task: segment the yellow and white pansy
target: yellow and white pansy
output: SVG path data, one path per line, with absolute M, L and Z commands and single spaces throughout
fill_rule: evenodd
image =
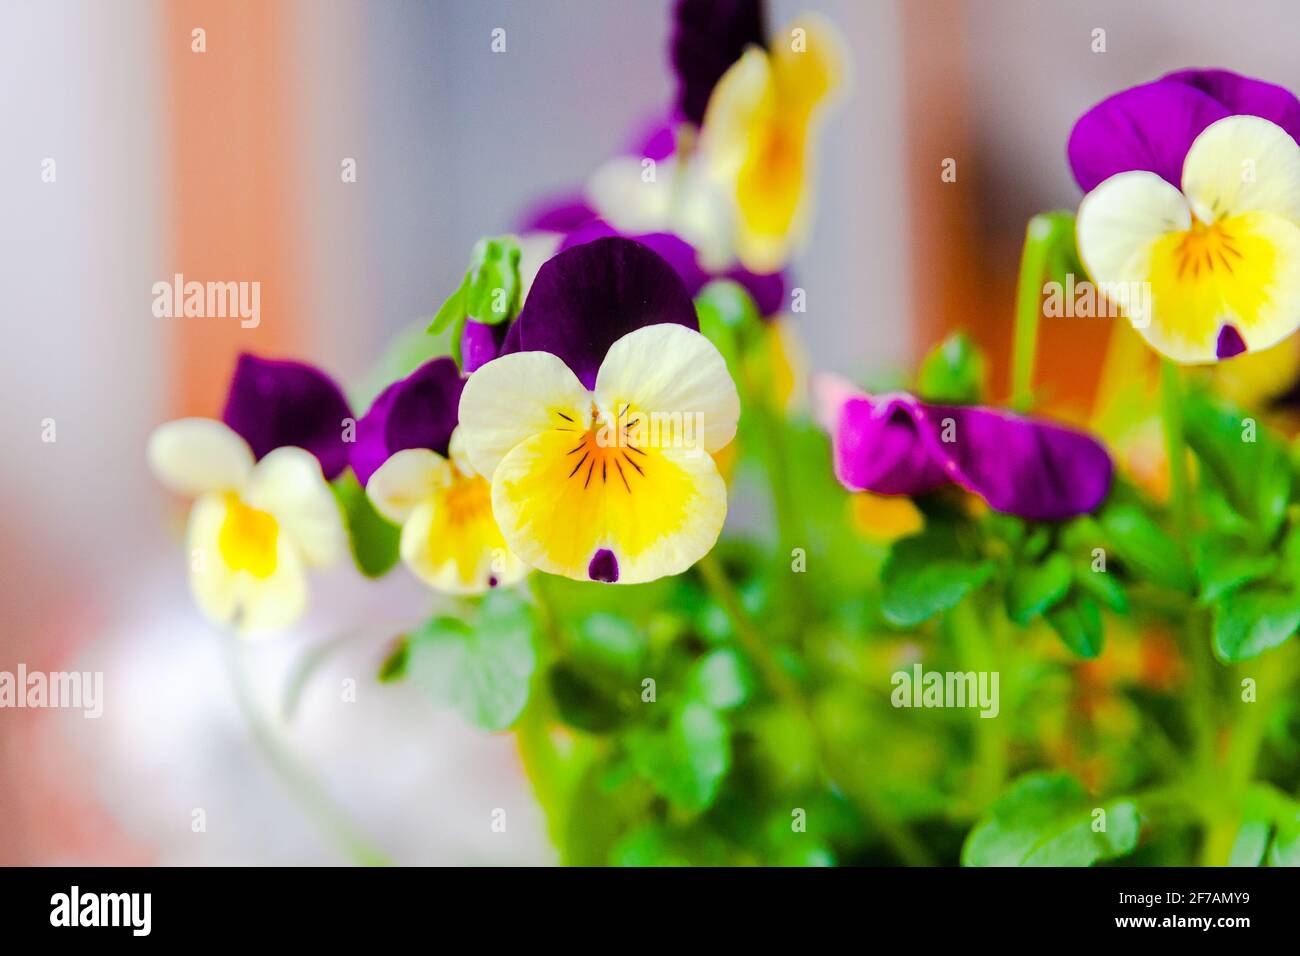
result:
M 814 193 L 815 147 L 822 107 L 841 83 L 844 59 L 836 30 L 822 18 L 809 15 L 795 21 L 773 38 L 767 49 L 751 45 L 718 81 L 709 99 L 699 138 L 699 154 L 707 177 L 726 191 L 734 207 L 733 239 L 735 255 L 744 268 L 760 273 L 771 273 L 782 267 L 806 237 Z
M 1091 277 L 1152 347 L 1172 361 L 1197 365 L 1266 350 L 1288 337 L 1300 324 L 1300 99 L 1283 87 L 1221 69 L 1190 69 L 1115 93 L 1086 111 L 1074 125 L 1067 152 L 1074 176 L 1085 193 L 1076 223 L 1079 254 Z
M 727 511 L 727 489 L 711 455 L 733 439 L 739 412 L 738 394 L 720 353 L 701 333 L 674 323 L 639 328 L 614 342 L 603 360 L 593 389 L 587 389 L 560 357 L 544 350 L 501 356 L 472 375 L 461 398 L 460 417 L 466 453 L 477 472 L 491 475 L 492 509 L 507 543 L 528 563 L 544 571 L 576 579 L 638 583 L 685 571 L 714 546 Z
M 476 471 L 465 452 L 464 431 L 458 427 L 451 436 L 449 458 L 429 448 L 408 448 L 395 453 L 371 475 L 366 490 L 378 512 L 401 528 L 400 551 L 403 561 L 417 577 L 436 590 L 456 594 L 478 594 L 496 586 L 518 583 L 529 570 L 508 548 L 493 516 L 490 483 Z
M 187 535 L 191 590 L 200 609 L 213 623 L 232 626 L 243 633 L 279 630 L 291 626 L 302 614 L 308 602 L 307 568 L 329 566 L 347 553 L 347 538 L 339 507 L 324 477 L 318 458 L 302 447 L 276 447 L 256 462 L 248 442 L 223 422 L 204 418 L 187 418 L 163 424 L 151 434 L 147 457 L 156 476 L 174 492 L 197 498 L 190 512 Z
M 566 249 L 542 266 L 501 356 L 472 373 L 458 402 L 460 442 L 474 472 L 490 478 L 492 510 L 507 545 L 524 562 L 543 571 L 580 580 L 635 583 L 683 572 L 714 546 L 726 516 L 727 490 L 713 457 L 734 439 L 739 413 L 739 397 L 720 351 L 700 333 L 692 299 L 672 265 L 645 244 L 621 237 L 604 237 Z

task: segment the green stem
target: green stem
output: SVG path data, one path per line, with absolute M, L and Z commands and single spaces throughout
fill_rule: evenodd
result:
M 371 844 L 329 794 L 307 767 L 280 738 L 270 720 L 265 717 L 257 705 L 242 659 L 242 649 L 236 637 L 230 635 L 225 638 L 228 669 L 239 707 L 247 723 L 254 742 L 269 766 L 304 811 L 354 864 L 370 866 L 387 866 L 391 862 L 385 853 Z
M 974 715 L 976 756 L 971 779 L 972 800 L 981 812 L 993 803 L 1001 793 L 1008 773 L 1008 744 L 1005 723 L 1001 714 L 986 718 L 978 714 Z M 1001 672 L 994 646 L 975 608 L 975 596 L 971 596 L 953 608 L 948 617 L 952 637 L 964 669 L 988 673 Z
M 1028 411 L 1033 403 L 1033 383 L 1042 306 L 1042 280 L 1046 267 L 1054 230 L 1050 218 L 1036 214 L 1027 224 L 1016 294 L 1016 307 L 1013 339 L 1011 407 L 1018 411 Z
M 892 818 L 873 793 L 858 785 L 856 778 L 839 760 L 826 733 L 816 718 L 813 706 L 797 682 L 787 673 L 762 637 L 726 573 L 714 556 L 709 553 L 696 566 L 710 591 L 727 614 L 737 639 L 779 700 L 804 718 L 812 732 L 824 771 L 831 785 L 842 789 L 865 819 L 875 828 L 901 861 L 910 866 L 933 865 L 928 852 L 908 827 Z
M 1183 392 L 1180 372 L 1178 366 L 1163 358 L 1161 362 L 1160 385 L 1161 419 L 1170 480 L 1170 509 L 1183 547 L 1187 549 L 1191 523 L 1187 453 L 1183 421 Z

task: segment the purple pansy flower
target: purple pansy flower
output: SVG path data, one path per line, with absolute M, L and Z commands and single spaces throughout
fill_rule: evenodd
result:
M 822 421 L 832 434 L 836 476 L 849 489 L 887 495 L 921 495 L 952 482 L 983 498 L 993 509 L 1034 520 L 1061 520 L 1094 510 L 1106 496 L 1112 479 L 1112 463 L 1104 447 L 1088 435 L 1052 423 L 1020 417 L 994 408 L 929 404 L 903 392 L 872 397 L 829 378 L 818 382 Z
M 1078 184 L 1086 193 L 1111 176 L 1124 171 L 1143 170 L 1156 173 L 1172 185 L 1180 186 L 1184 159 L 1197 136 L 1215 121 L 1234 115 L 1252 115 L 1267 119 L 1300 141 L 1300 100 L 1283 87 L 1220 69 L 1196 69 L 1173 72 L 1152 83 L 1136 86 L 1106 98 L 1083 115 L 1075 125 L 1068 143 L 1069 160 Z
M 328 375 L 313 366 L 295 361 L 268 360 L 245 353 L 238 358 L 223 415 L 223 421 L 247 442 L 256 458 L 261 459 L 278 447 L 297 446 L 311 452 L 319 460 L 325 479 L 331 480 L 343 470 L 348 460 L 347 444 L 343 440 L 344 429 L 351 412 L 341 389 Z
M 376 471 L 398 451 L 416 448 L 430 449 L 446 459 L 449 453 L 449 444 L 457 423 L 457 409 L 464 382 L 454 360 L 442 356 L 426 363 L 405 378 L 391 384 L 380 393 L 367 412 L 357 423 L 356 440 L 351 447 L 350 463 L 359 481 L 365 486 Z

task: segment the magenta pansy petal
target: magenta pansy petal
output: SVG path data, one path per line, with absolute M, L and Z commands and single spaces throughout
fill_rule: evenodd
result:
M 764 45 L 766 34 L 762 0 L 677 0 L 670 54 L 678 80 L 677 107 L 684 118 L 697 125 L 701 125 L 711 93 L 718 81 L 749 45 Z
M 280 446 L 298 446 L 310 452 L 319 460 L 325 479 L 330 480 L 337 476 L 347 464 L 349 452 L 343 435 L 351 412 L 343 392 L 330 376 L 311 365 L 294 361 L 270 360 L 243 353 L 238 358 L 223 414 L 224 423 L 246 440 L 258 460 Z
M 821 417 L 831 417 L 836 475 L 847 488 L 883 494 L 920 495 L 951 481 L 981 497 L 994 509 L 1033 520 L 1061 520 L 1095 510 L 1109 491 L 1114 469 L 1107 451 L 1090 436 L 1062 426 L 983 407 L 931 405 L 904 393 L 873 397 L 835 389 Z
M 467 320 L 462 331 L 461 342 L 462 369 L 465 375 L 470 374 L 502 354 L 502 347 L 510 326 L 508 322 L 488 324 Z
M 425 364 L 405 378 L 388 386 L 373 402 L 370 409 L 357 423 L 356 440 L 351 449 L 351 465 L 359 481 L 364 485 L 379 467 L 398 451 L 411 448 L 428 448 L 445 457 L 452 433 L 457 425 L 459 401 L 464 382 L 454 360 L 442 356 Z
M 642 243 L 619 237 L 605 237 L 564 250 L 547 261 L 538 272 L 520 314 L 507 337 L 506 347 L 516 344 L 519 351 L 546 351 L 561 357 L 587 388 L 594 388 L 597 372 L 610 346 L 621 337 L 644 326 L 666 323 L 681 324 L 698 331 L 698 322 L 690 294 L 669 262 Z
M 1191 69 L 1170 73 L 1161 79 L 1166 82 L 1182 83 L 1209 95 L 1232 114 L 1254 115 L 1269 120 L 1282 128 L 1296 140 L 1300 142 L 1300 100 L 1290 91 L 1281 86 L 1221 69 Z
M 524 232 L 533 232 L 537 231 L 567 233 L 597 218 L 597 213 L 580 193 L 569 195 L 559 195 L 541 201 L 531 208 L 520 220 L 519 231 Z
M 1145 170 L 1156 173 L 1176 187 L 1180 185 L 1183 161 L 1192 142 L 1209 125 L 1232 114 L 1230 110 L 1208 94 L 1186 83 L 1159 81 L 1121 91 L 1094 106 L 1077 121 L 1071 133 L 1068 146 L 1069 162 L 1079 185 L 1086 193 L 1111 176 L 1124 171 Z

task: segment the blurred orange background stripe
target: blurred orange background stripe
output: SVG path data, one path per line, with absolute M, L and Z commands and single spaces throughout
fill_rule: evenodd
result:
M 244 349 L 263 354 L 286 354 L 302 346 L 306 270 L 294 235 L 301 235 L 295 158 L 300 110 L 294 96 L 301 39 L 294 32 L 295 5 L 244 0 L 175 0 L 163 5 L 168 90 L 171 155 L 172 236 L 165 279 L 182 272 L 187 280 L 261 282 L 260 326 L 243 329 L 238 318 L 189 318 L 174 323 L 170 397 L 174 413 L 219 416 L 234 357 Z M 192 32 L 199 27 L 206 31 L 206 52 L 194 52 Z

